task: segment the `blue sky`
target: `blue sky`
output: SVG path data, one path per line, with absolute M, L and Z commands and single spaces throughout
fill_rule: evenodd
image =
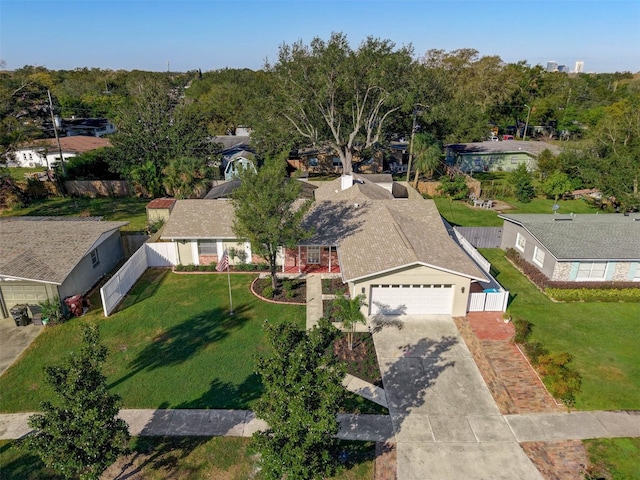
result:
M 397 45 L 412 44 L 417 58 L 430 49 L 474 48 L 482 55 L 499 55 L 505 63 L 524 60 L 533 65 L 545 65 L 550 59 L 573 69 L 576 61 L 584 61 L 586 72 L 640 71 L 640 0 L 506 1 L 361 0 L 357 1 L 186 0 L 130 0 L 126 1 L 96 0 L 68 1 L 0 0 L 0 56 L 8 70 L 35 64 L 57 70 L 83 67 L 111 69 L 165 71 L 168 63 L 172 72 L 199 69 L 207 71 L 225 68 L 263 68 L 265 59 L 276 60 L 279 45 L 301 40 L 307 44 L 315 35 L 325 39 L 333 32 L 345 32 L 353 47 L 369 35 L 394 41 Z

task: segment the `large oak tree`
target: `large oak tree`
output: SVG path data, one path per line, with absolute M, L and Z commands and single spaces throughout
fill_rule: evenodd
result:
M 412 63 L 412 46 L 397 48 L 392 41 L 368 37 L 355 50 L 350 46 L 345 35 L 341 33 L 333 33 L 328 41 L 315 37 L 308 46 L 299 41 L 290 45 L 283 44 L 280 48 L 278 59 L 273 65 L 267 64 L 265 68 L 273 74 L 273 85 L 277 100 L 272 106 L 278 109 L 277 114 L 286 119 L 290 132 L 298 137 L 300 143 L 329 150 L 341 159 L 344 174 L 351 174 L 354 156 L 381 141 L 385 124 L 401 107 L 408 88 Z

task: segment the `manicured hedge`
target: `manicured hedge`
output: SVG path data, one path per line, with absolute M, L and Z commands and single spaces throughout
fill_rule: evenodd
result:
M 640 288 L 603 288 L 599 289 L 589 288 L 574 288 L 570 289 L 560 288 L 552 288 L 550 287 L 545 289 L 545 293 L 557 301 L 568 302 L 584 301 L 585 302 L 640 302 Z
M 505 256 L 534 283 L 550 297 L 558 301 L 571 302 L 579 301 L 592 302 L 640 302 L 640 284 L 633 282 L 585 282 L 551 281 L 536 267 L 522 258 L 515 249 L 508 249 Z

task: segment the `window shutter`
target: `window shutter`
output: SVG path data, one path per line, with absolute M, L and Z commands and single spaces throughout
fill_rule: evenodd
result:
M 578 270 L 579 266 L 579 262 L 572 262 L 571 268 L 569 276 L 569 280 L 572 281 L 576 280 Z

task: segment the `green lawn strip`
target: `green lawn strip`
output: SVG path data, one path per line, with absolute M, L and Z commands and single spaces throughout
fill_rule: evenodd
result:
M 256 469 L 256 458 L 250 446 L 250 439 L 233 437 L 138 437 L 131 440 L 135 467 L 139 466 L 141 472 L 146 480 L 162 480 L 168 478 L 187 480 L 198 480 L 203 478 L 234 479 L 253 478 L 257 480 L 264 478 Z M 23 452 L 14 441 L 0 441 L 0 480 L 33 480 L 46 478 L 53 480 L 59 478 L 46 468 L 37 455 Z M 371 442 L 351 442 L 341 441 L 340 450 L 348 453 L 348 459 L 343 469 L 331 480 L 373 480 L 375 444 Z M 113 473 L 113 478 L 120 473 L 123 462 L 117 462 L 106 472 Z
M 88 198 L 84 197 L 65 197 L 31 201 L 27 207 L 14 209 L 9 211 L 1 212 L 1 216 L 93 216 L 101 216 L 110 221 L 128 221 L 129 225 L 123 228 L 124 231 L 144 231 L 146 227 L 146 205 L 150 203 L 148 199 L 140 199 L 133 197 Z
M 584 443 L 588 451 L 591 466 L 589 478 L 609 478 L 613 480 L 636 480 L 640 479 L 640 438 L 614 438 L 610 439 L 597 439 L 585 440 Z
M 469 202 L 461 201 L 451 201 L 444 197 L 434 197 L 434 201 L 441 215 L 451 224 L 455 226 L 503 226 L 503 220 L 498 217 L 499 212 L 493 209 L 474 208 Z M 513 207 L 501 212 L 505 214 L 536 213 L 553 213 L 552 207 L 554 203 L 553 199 L 535 199 L 528 203 L 519 202 L 514 198 L 500 199 Z M 599 211 L 583 200 L 558 200 L 560 209 L 556 212 L 560 214 L 579 213 L 595 213 Z
M 261 393 L 261 384 L 254 373 L 255 356 L 267 353 L 267 344 L 261 329 L 264 320 L 275 322 L 292 321 L 304 329 L 304 306 L 284 306 L 260 301 L 250 293 L 249 288 L 253 275 L 231 275 L 235 316 L 229 316 L 229 299 L 226 275 L 180 275 L 165 271 L 157 279 L 157 270 L 148 270 L 127 299 L 122 310 L 105 319 L 97 306 L 84 316 L 55 327 L 47 327 L 33 343 L 20 361 L 0 377 L 0 412 L 34 411 L 41 401 L 48 398 L 52 393 L 44 381 L 43 367 L 62 363 L 79 344 L 82 322 L 99 323 L 102 341 L 110 350 L 104 370 L 112 389 L 123 397 L 123 408 L 250 408 Z
M 534 324 L 531 341 L 539 341 L 551 352 L 568 352 L 574 357 L 570 365 L 582 375 L 582 392 L 577 396 L 576 408 L 586 410 L 603 409 L 607 410 L 628 409 L 640 409 L 640 355 L 637 348 L 640 337 L 640 303 L 553 303 L 505 259 L 503 250 L 482 248 L 481 252 L 492 264 L 496 278 L 512 295 L 508 310 L 514 318 L 521 317 Z

